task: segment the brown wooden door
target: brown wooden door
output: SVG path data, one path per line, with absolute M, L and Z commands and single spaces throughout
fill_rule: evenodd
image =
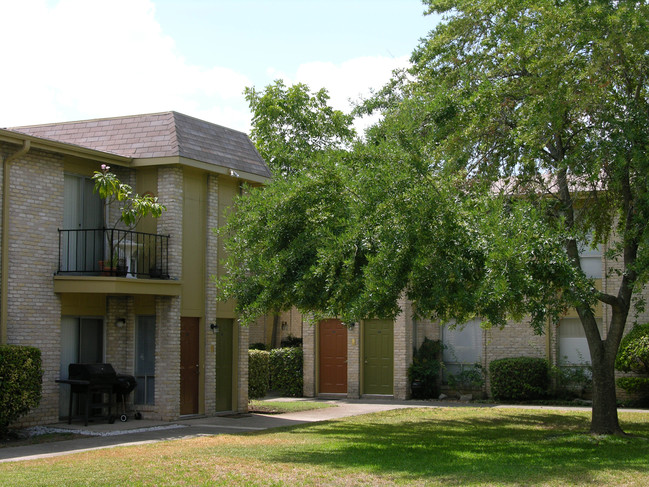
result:
M 181 349 L 180 372 L 180 415 L 198 414 L 199 390 L 199 318 L 193 318 L 181 317 Z
M 319 351 L 320 393 L 347 393 L 347 328 L 338 320 L 334 319 L 324 320 L 319 322 Z

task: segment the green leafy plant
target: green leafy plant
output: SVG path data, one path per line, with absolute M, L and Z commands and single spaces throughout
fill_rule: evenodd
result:
M 615 366 L 617 370 L 624 372 L 633 372 L 643 377 L 625 377 L 617 379 L 617 385 L 629 393 L 638 394 L 645 396 L 649 396 L 649 324 L 636 325 L 622 340 L 616 358 Z
M 407 372 L 411 387 L 413 398 L 422 399 L 436 397 L 439 393 L 438 382 L 439 384 L 439 375 L 442 365 L 440 359 L 443 346 L 439 340 L 431 340 L 425 337 L 423 342 L 419 349 L 415 351 L 412 364 L 409 367 Z
M 485 380 L 485 374 L 484 369 L 481 364 L 477 363 L 472 366 L 464 369 L 458 374 L 450 374 L 448 377 L 448 384 L 452 389 L 459 390 L 478 390 L 483 387 Z
M 525 357 L 517 357 L 494 360 L 490 363 L 489 368 L 492 397 L 499 400 L 513 400 L 518 401 L 542 398 L 547 395 L 550 383 L 549 378 L 549 369 L 547 361 L 541 358 Z
M 270 355 L 268 351 L 260 350 L 248 350 L 248 395 L 249 399 L 256 399 L 263 398 L 269 390 L 269 359 Z
M 557 396 L 561 398 L 573 398 L 577 397 L 581 398 L 592 390 L 592 367 L 589 365 L 580 365 L 578 366 L 553 366 L 550 370 L 550 375 L 553 379 L 555 384 L 555 391 Z
M 303 352 L 301 348 L 297 347 L 287 347 L 285 348 L 274 349 L 269 352 L 270 384 L 270 389 L 279 391 L 283 395 L 297 397 L 301 397 L 303 393 Z
M 266 350 L 267 348 L 265 343 L 261 342 L 256 342 L 254 343 L 249 345 L 249 350 Z
M 39 405 L 41 397 L 42 381 L 41 350 L 34 347 L 27 347 L 11 345 L 2 345 L 0 349 L 0 438 L 6 436 L 10 424 Z

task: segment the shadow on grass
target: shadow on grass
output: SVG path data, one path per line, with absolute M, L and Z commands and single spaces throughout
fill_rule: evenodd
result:
M 398 478 L 443 481 L 448 484 L 478 483 L 535 483 L 555 481 L 559 483 L 576 483 L 613 475 L 631 476 L 649 481 L 649 425 L 646 420 L 624 425 L 631 432 L 642 437 L 629 438 L 609 437 L 597 438 L 587 434 L 590 418 L 588 414 L 549 412 L 494 411 L 468 410 L 457 413 L 444 409 L 392 411 L 375 415 L 323 423 L 312 426 L 291 428 L 286 434 L 313 435 L 317 438 L 304 449 L 269 453 L 270 461 L 289 462 L 343 469 L 361 470 L 380 475 L 390 475 Z

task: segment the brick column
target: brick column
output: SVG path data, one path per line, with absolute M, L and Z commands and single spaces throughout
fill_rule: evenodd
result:
M 248 411 L 248 359 L 249 337 L 249 328 L 246 326 L 241 326 L 237 320 L 235 320 L 235 326 L 237 326 L 238 334 L 237 341 L 238 345 L 237 376 L 237 411 L 241 413 Z
M 216 358 L 215 353 L 216 337 L 210 328 L 210 324 L 215 323 L 216 315 L 216 302 L 217 296 L 215 284 L 212 279 L 218 273 L 218 240 L 214 231 L 218 226 L 218 176 L 210 174 L 207 178 L 207 206 L 205 272 L 206 279 L 205 286 L 205 307 L 204 334 L 206 338 L 204 344 L 204 381 L 205 411 L 208 414 L 215 411 L 216 407 Z
M 155 403 L 157 412 L 161 420 L 172 420 L 178 418 L 180 411 L 180 297 L 156 296 L 156 339 L 155 362 Z
M 394 364 L 393 387 L 393 394 L 395 399 L 404 400 L 408 398 L 410 394 L 410 390 L 407 375 L 407 369 L 412 361 L 413 347 L 412 338 L 413 328 L 411 303 L 403 297 L 399 302 L 402 312 L 394 319 Z
M 360 398 L 360 374 L 361 366 L 360 345 L 361 327 L 359 322 L 352 328 L 348 328 L 347 343 L 347 397 L 351 399 L 356 399 Z
M 303 395 L 306 397 L 315 397 L 316 393 L 316 335 L 317 325 L 311 316 L 307 316 L 303 321 L 302 337 L 303 339 Z

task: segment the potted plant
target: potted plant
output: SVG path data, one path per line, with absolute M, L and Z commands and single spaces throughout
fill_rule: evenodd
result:
M 92 177 L 94 181 L 94 192 L 98 193 L 104 204 L 104 208 L 108 208 L 114 204 L 119 204 L 119 216 L 107 230 L 116 231 L 120 225 L 122 230 L 131 230 L 136 227 L 140 220 L 149 215 L 156 219 L 166 210 L 165 206 L 159 203 L 157 197 L 150 195 L 140 195 L 134 192 L 131 186 L 120 181 L 115 174 L 110 171 L 110 166 L 102 163 L 100 171 L 95 171 Z M 117 232 L 118 239 L 112 239 L 113 231 L 108 238 L 108 254 L 111 258 L 100 261 L 100 269 L 103 275 L 112 275 L 125 276 L 127 272 L 126 259 L 123 250 L 120 250 L 120 245 L 126 236 L 126 232 Z

